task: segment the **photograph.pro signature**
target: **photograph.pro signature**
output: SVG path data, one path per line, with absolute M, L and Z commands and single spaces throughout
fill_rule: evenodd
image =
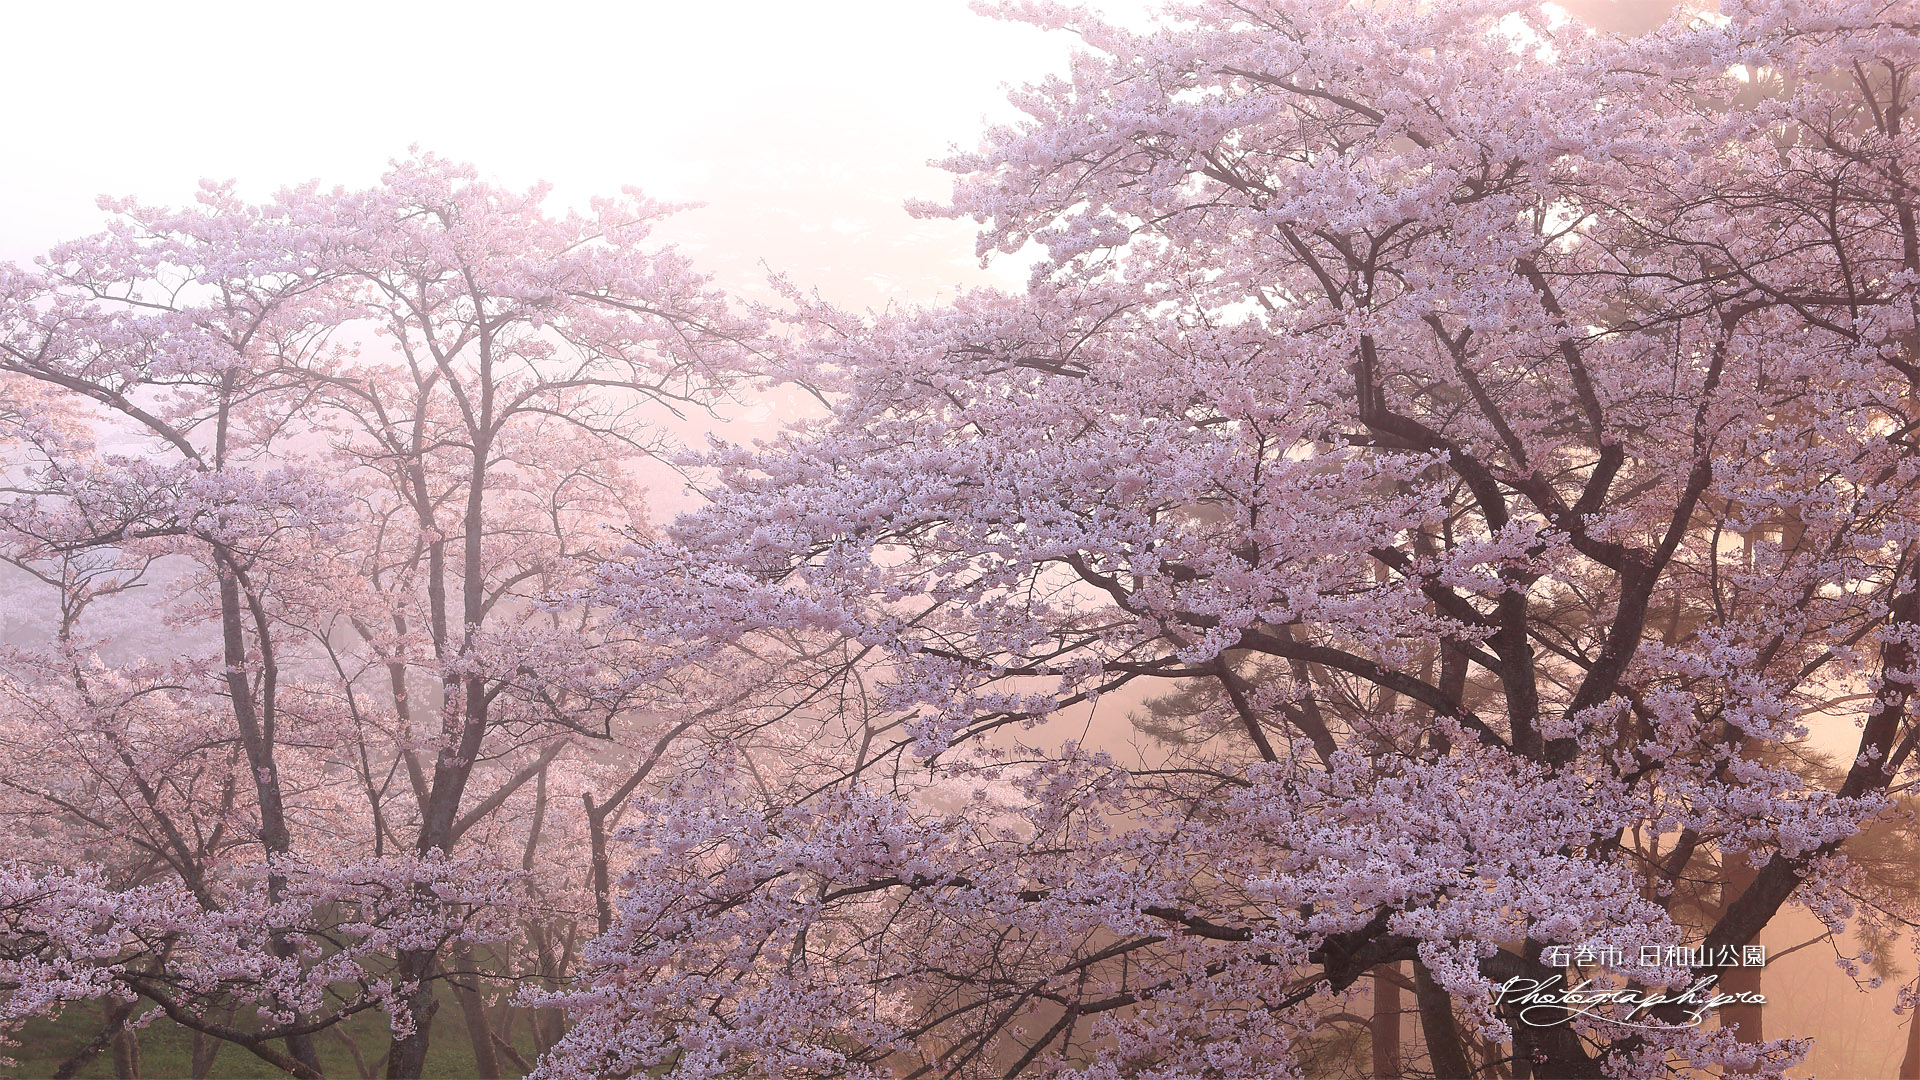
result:
M 1533 1027 L 1553 1027 L 1581 1018 L 1619 1025 L 1649 1029 L 1699 1026 L 1708 1013 L 1727 1006 L 1766 1004 L 1764 995 L 1756 992 L 1722 992 L 1716 989 L 1718 974 L 1703 975 L 1681 992 L 1603 986 L 1590 978 L 1569 986 L 1560 974 L 1541 979 L 1513 976 L 1494 990 L 1494 1005 L 1510 1011 L 1520 1022 Z M 1657 1019 L 1655 1011 L 1669 1006 L 1681 1012 L 1676 1020 Z

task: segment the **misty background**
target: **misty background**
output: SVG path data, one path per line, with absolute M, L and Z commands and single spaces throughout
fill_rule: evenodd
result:
M 985 125 L 1016 120 L 1006 89 L 1063 69 L 1074 39 L 984 17 L 962 0 L 749 0 L 699 4 L 646 0 L 628 4 L 16 4 L 0 9 L 0 90 L 10 102 L 0 189 L 0 260 L 26 263 L 54 243 L 99 230 L 105 218 L 94 202 L 104 194 L 168 205 L 189 203 L 201 179 L 234 180 L 250 200 L 303 181 L 364 186 L 412 146 L 477 166 L 484 178 L 516 188 L 547 180 L 564 207 L 632 185 L 658 201 L 697 203 L 661 230 L 731 293 L 765 300 L 767 273 L 782 273 L 833 302 L 858 308 L 936 301 L 968 286 L 1020 287 L 1025 259 L 979 266 L 970 222 L 914 220 L 901 206 L 909 198 L 944 199 L 950 179 L 928 161 L 974 145 Z M 1816 1039 L 1804 1072 L 1824 1076 L 1895 1076 L 1906 1043 L 1908 1020 L 1893 1013 L 1898 988 L 1920 964 L 1903 946 L 1896 978 L 1873 990 L 1843 974 L 1818 922 L 1796 909 L 1765 931 L 1768 1033 Z M 1140 738 L 1127 717 L 1138 697 L 1119 694 L 1053 722 L 1118 750 Z M 1630 32 L 1656 24 L 1669 7 L 1658 0 L 1596 0 L 1562 5 L 1602 27 Z M 34 610 L 21 576 L 7 574 L 0 637 L 17 644 L 51 631 L 51 613 Z M 723 435 L 742 439 L 780 419 L 778 407 L 738 416 Z M 1093 6 L 1129 22 L 1155 6 L 1142 0 L 1110 0 Z M 669 490 L 649 498 L 657 516 L 680 505 Z

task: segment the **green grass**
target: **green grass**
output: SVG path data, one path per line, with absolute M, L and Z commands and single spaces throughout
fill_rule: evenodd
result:
M 20 1045 L 0 1051 L 20 1064 L 0 1070 L 0 1077 L 48 1078 L 63 1061 L 98 1032 L 104 1015 L 97 1005 L 83 1004 L 72 1007 L 57 1020 L 31 1020 L 16 1036 Z M 137 1033 L 140 1046 L 140 1075 L 147 1080 L 172 1080 L 191 1076 L 192 1032 L 162 1018 Z M 460 1011 L 450 999 L 442 1001 L 432 1024 L 426 1077 L 457 1078 L 474 1076 L 472 1046 Z M 280 1077 L 287 1075 L 240 1046 L 228 1044 L 221 1048 L 209 1075 L 223 1080 Z M 387 1017 L 378 1011 L 359 1014 L 343 1024 L 355 1039 L 369 1068 L 375 1067 L 388 1045 Z M 346 1045 L 333 1033 L 321 1032 L 315 1038 L 325 1074 L 333 1080 L 352 1080 L 360 1075 Z M 111 1048 L 101 1052 L 78 1075 L 109 1080 L 116 1075 Z M 534 1053 L 523 1023 L 516 1033 L 516 1048 L 530 1061 Z M 506 1076 L 518 1075 L 518 1068 L 501 1054 L 501 1068 Z M 382 1062 L 376 1074 L 385 1076 Z

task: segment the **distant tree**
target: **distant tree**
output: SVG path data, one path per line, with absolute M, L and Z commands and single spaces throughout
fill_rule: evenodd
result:
M 662 733 L 695 727 L 697 671 L 646 684 L 628 677 L 643 643 L 575 597 L 594 565 L 645 525 L 637 466 L 664 444 L 652 419 L 716 404 L 754 360 L 758 324 L 737 314 L 679 255 L 648 240 L 664 209 L 633 194 L 558 217 L 543 210 L 544 189 L 513 193 L 477 180 L 471 169 L 427 157 L 400 163 L 368 190 L 297 188 L 259 205 L 212 185 L 185 211 L 114 202 L 108 232 L 54 249 L 35 270 L 0 269 L 0 430 L 11 456 L 0 525 L 7 558 L 51 588 L 61 614 L 56 640 L 10 653 L 0 667 L 7 769 L 0 809 L 8 845 L 5 1017 L 22 1018 L 95 996 L 115 1002 L 96 1053 L 147 1010 L 250 1051 L 297 1076 L 319 1075 L 315 1035 L 355 1012 L 382 1008 L 394 1018 L 386 1075 L 421 1076 L 440 987 L 461 1005 L 481 1075 L 502 1073 L 485 997 L 491 978 L 565 978 L 573 940 L 594 932 L 582 821 L 557 821 L 549 779 L 581 791 L 627 769 L 629 744 L 660 758 Z M 104 663 L 128 612 L 172 626 L 172 654 Z M 728 689 L 740 697 L 756 669 L 734 665 Z M 96 601 L 108 594 L 124 601 L 111 619 Z M 574 858 L 538 853 L 578 842 Z

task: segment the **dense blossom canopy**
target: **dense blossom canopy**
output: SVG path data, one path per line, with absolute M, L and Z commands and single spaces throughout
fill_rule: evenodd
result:
M 1775 1074 L 1806 1048 L 1729 1025 L 1516 1024 L 1494 991 L 1509 978 L 1546 978 L 1548 945 L 1621 945 L 1615 985 L 1683 986 L 1708 970 L 1641 960 L 1640 944 L 1740 947 L 1791 902 L 1838 926 L 1899 916 L 1846 853 L 1911 762 L 1920 600 L 1920 401 L 1912 98 L 1920 38 L 1911 4 L 1730 3 L 1629 41 L 1591 33 L 1550 5 L 1197 0 L 1133 31 L 1048 2 L 1013 5 L 1012 16 L 1075 31 L 1087 44 L 1070 73 L 1017 95 L 1028 117 L 957 157 L 953 204 L 920 209 L 981 222 L 981 254 L 1039 252 L 1028 289 L 861 317 L 801 301 L 801 378 L 831 401 L 831 416 L 757 448 L 716 449 L 714 500 L 601 574 L 598 597 L 688 661 L 769 626 L 850 637 L 869 649 L 878 686 L 839 768 L 777 790 L 710 776 L 650 803 L 612 931 L 591 945 L 588 985 L 564 997 L 577 1023 L 541 1075 L 1269 1077 L 1303 1070 L 1341 996 L 1382 965 L 1413 963 L 1452 1015 L 1426 1033 L 1437 1073 L 1489 1064 L 1551 1076 L 1657 1076 L 1690 1063 Z M 1102 696 L 1134 704 L 1145 742 L 1077 738 Z M 1850 746 L 1831 766 L 1794 766 L 1811 733 Z

